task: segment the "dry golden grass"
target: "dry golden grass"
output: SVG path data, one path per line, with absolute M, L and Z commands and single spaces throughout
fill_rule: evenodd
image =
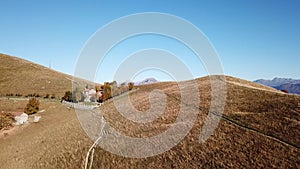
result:
M 193 99 L 185 100 L 184 104 L 193 109 L 199 104 L 198 114 L 194 124 L 188 135 L 170 150 L 159 155 L 146 158 L 127 158 L 116 155 L 97 147 L 95 153 L 93 168 L 195 168 L 298 168 L 300 164 L 300 144 L 299 140 L 300 130 L 300 96 L 283 93 L 271 88 L 240 79 L 226 76 L 226 96 L 225 109 L 222 115 L 218 112 L 214 112 L 216 116 L 221 116 L 220 122 L 213 135 L 203 143 L 199 144 L 199 136 L 202 132 L 203 126 L 209 112 L 212 99 L 221 99 L 220 90 L 215 98 L 211 98 L 211 83 L 218 85 L 223 82 L 219 76 L 201 78 L 191 81 L 181 82 L 187 89 L 193 87 L 193 81 L 197 85 L 201 102 L 197 103 Z M 41 100 L 41 110 L 45 109 L 45 113 L 37 113 L 43 117 L 39 123 L 31 124 L 19 131 L 0 140 L 0 167 L 11 168 L 82 168 L 84 158 L 89 147 L 92 143 L 81 128 L 73 109 L 68 109 L 55 101 Z M 151 108 L 150 103 L 160 105 L 162 100 L 156 98 L 149 100 L 152 91 L 156 89 L 166 94 L 166 106 L 161 116 L 149 123 L 137 123 L 127 119 L 120 114 L 111 99 L 99 108 L 110 125 L 120 132 L 128 136 L 141 138 L 153 136 L 165 131 L 174 123 L 179 114 L 181 95 L 179 85 L 173 81 L 140 86 L 138 90 L 129 94 L 132 106 L 143 113 Z M 0 93 L 14 92 L 27 94 L 39 91 L 43 94 L 50 93 L 57 91 L 56 95 L 61 95 L 72 86 L 68 76 L 25 61 L 0 54 L 1 64 L 7 67 L 1 67 Z M 0 102 L 0 111 L 22 111 L 28 101 L 2 98 Z M 123 102 L 127 95 L 122 95 L 116 98 L 120 101 L 119 108 L 128 109 L 128 105 Z M 43 90 L 44 82 L 50 80 L 52 86 L 48 86 Z M 186 90 L 187 94 L 193 94 L 192 91 Z
M 258 88 L 251 88 L 251 87 L 235 85 L 231 83 L 227 83 L 227 98 L 225 110 L 225 115 L 230 118 L 243 125 L 257 130 L 267 135 L 276 137 L 291 144 L 300 146 L 300 142 L 296 135 L 300 135 L 300 127 L 299 123 L 300 119 L 300 111 L 299 107 L 300 103 L 300 97 L 296 95 L 285 94 L 281 92 L 274 90 L 261 90 Z
M 201 98 L 199 112 L 197 121 L 188 135 L 176 146 L 169 151 L 157 156 L 139 159 L 134 159 L 126 158 L 111 154 L 99 148 L 97 150 L 94 168 L 233 168 L 297 168 L 300 164 L 299 136 L 300 132 L 300 115 L 299 110 L 300 96 L 284 94 L 273 89 L 247 81 L 230 77 L 226 77 L 227 92 L 227 98 L 224 114 L 213 136 L 201 145 L 198 141 L 199 136 L 210 107 L 210 81 L 208 77 L 197 79 L 199 86 L 199 94 Z M 160 83 L 142 86 L 139 91 L 131 94 L 131 100 L 133 105 L 136 109 L 145 111 L 150 108 L 149 93 L 156 88 L 167 93 L 167 107 L 162 117 L 150 123 L 142 124 L 137 124 L 121 116 L 114 107 L 113 101 L 101 107 L 101 111 L 105 114 L 106 119 L 119 131 L 133 137 L 147 137 L 156 135 L 168 129 L 169 125 L 174 122 L 179 110 L 180 91 L 176 83 L 171 82 L 169 83 Z M 187 104 L 193 106 L 193 102 Z
M 67 90 L 72 91 L 72 83 L 73 77 L 48 68 L 25 60 L 15 57 L 3 54 L 0 53 L 0 95 L 13 94 L 22 94 L 22 96 L 34 93 L 44 97 L 48 94 L 52 96 L 53 94 L 57 97 L 62 97 Z M 80 79 L 76 78 L 76 80 L 79 85 L 84 87 L 87 83 L 93 85 L 93 83 Z
M 6 130 L 12 127 L 13 127 L 14 119 L 12 114 L 8 112 L 0 112 L 0 132 L 3 128 L 3 130 Z
M 10 134 L 0 139 L 0 169 L 11 169 L 22 168 L 26 169 L 51 168 L 55 169 L 60 168 L 82 168 L 84 163 L 84 159 L 87 151 L 92 142 L 85 134 L 80 125 L 77 119 L 76 114 L 73 109 L 68 109 L 59 102 L 57 101 L 45 101 L 41 101 L 40 109 L 46 111 L 35 114 L 42 117 L 38 123 L 32 123 L 21 126 L 16 126 L 13 128 L 13 132 L 7 132 Z M 23 107 L 27 104 L 28 100 L 0 99 L 0 110 L 5 109 L 8 111 L 18 111 L 19 107 Z M 6 108 L 8 104 L 10 107 Z

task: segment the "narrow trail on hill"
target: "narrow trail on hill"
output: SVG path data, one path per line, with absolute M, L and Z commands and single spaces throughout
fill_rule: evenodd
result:
M 300 149 L 300 146 L 290 142 L 284 140 L 280 138 L 273 135 L 267 134 L 266 134 L 263 132 L 259 130 L 248 126 L 244 124 L 239 122 L 239 121 L 234 120 L 231 118 L 225 115 L 215 112 L 210 112 L 214 115 L 220 117 L 224 120 L 234 125 L 242 128 L 246 130 L 254 132 L 258 134 L 269 138 L 279 142 L 286 145 L 291 146 L 297 149 Z
M 299 150 L 300 148 L 300 146 L 296 144 L 286 141 L 281 138 L 277 137 L 273 135 L 267 134 L 262 131 L 259 130 L 248 126 L 247 125 L 240 122 L 231 118 L 230 117 L 220 113 L 216 112 L 210 112 L 214 115 L 219 117 L 229 123 L 238 127 L 245 129 L 245 130 L 253 132 L 265 137 L 269 138 L 273 140 L 288 146 L 290 146 Z M 180 102 L 182 101 L 176 97 L 173 96 L 169 94 L 165 94 L 169 97 L 172 98 L 177 101 Z M 186 103 L 182 103 L 185 104 L 187 106 L 191 107 L 195 107 Z M 200 106 L 199 109 L 201 111 L 204 111 L 200 109 L 202 108 Z

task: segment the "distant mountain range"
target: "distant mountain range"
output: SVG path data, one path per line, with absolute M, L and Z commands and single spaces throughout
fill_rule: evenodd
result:
M 283 78 L 277 78 L 277 77 L 271 80 L 267 80 L 263 79 L 255 80 L 254 82 L 269 86 L 275 88 L 279 90 L 287 90 L 289 93 L 300 94 L 300 81 L 299 79 Z
M 158 82 L 159 81 L 154 78 L 148 78 L 144 80 L 139 82 L 135 82 L 135 85 L 138 86 L 143 85 L 150 84 Z

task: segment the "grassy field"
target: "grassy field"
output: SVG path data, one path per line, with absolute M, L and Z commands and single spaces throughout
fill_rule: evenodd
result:
M 192 95 L 193 90 L 189 90 L 195 84 L 199 91 L 200 100 L 188 99 L 183 103 L 186 107 L 194 110 L 196 105 L 200 105 L 197 109 L 197 115 L 190 131 L 179 143 L 168 151 L 155 156 L 144 158 L 127 158 L 110 153 L 99 147 L 95 149 L 93 168 L 199 168 L 298 168 L 300 164 L 300 144 L 299 140 L 300 130 L 300 96 L 283 93 L 274 89 L 244 80 L 226 76 L 226 82 L 217 76 L 201 78 L 191 81 L 182 82 L 187 95 Z M 87 151 L 93 142 L 86 134 L 78 118 L 85 114 L 76 114 L 75 110 L 64 106 L 57 100 L 41 99 L 40 110 L 46 110 L 36 114 L 43 117 L 38 123 L 32 123 L 21 126 L 16 126 L 4 137 L 0 137 L 0 168 L 6 169 L 25 168 L 67 168 L 74 169 L 83 167 Z M 154 136 L 166 131 L 173 125 L 180 113 L 180 102 L 182 97 L 178 83 L 173 82 L 164 82 L 141 86 L 137 90 L 129 94 L 132 106 L 142 113 L 151 110 L 151 106 L 163 106 L 163 99 L 167 100 L 164 109 L 163 107 L 161 116 L 151 122 L 145 123 L 138 123 L 127 119 L 118 111 L 114 102 L 110 100 L 96 110 L 95 115 L 91 122 L 97 120 L 97 113 L 101 112 L 109 125 L 121 133 L 132 137 L 143 138 Z M 2 59 L 6 60 L 6 68 L 0 67 L 5 72 L 0 75 L 1 92 L 6 93 L 11 91 L 28 93 L 40 91 L 41 95 L 54 92 L 59 95 L 70 87 L 70 82 L 65 74 L 58 74 L 54 71 L 37 66 L 32 63 L 1 54 L 1 64 L 3 65 Z M 217 89 L 215 98 L 211 98 L 211 84 L 219 84 L 226 83 L 226 99 L 224 112 L 214 112 L 213 116 L 221 119 L 213 135 L 203 143 L 199 143 L 199 137 L 209 113 L 212 99 L 219 99 L 223 93 Z M 0 102 L 0 111 L 11 112 L 22 111 L 29 100 L 24 99 L 1 97 Z M 119 100 L 118 108 L 126 110 L 130 106 L 126 101 L 126 94 L 113 99 Z M 164 92 L 164 97 L 153 97 L 153 90 Z M 45 80 L 50 80 L 52 85 L 43 89 Z M 16 67 L 7 65 L 16 63 Z M 38 70 L 40 76 L 34 76 Z M 113 147 L 115 140 L 110 140 Z M 189 109 L 185 109 L 186 113 L 189 114 Z M 93 127 L 93 122 L 88 127 Z M 28 79 L 24 77 L 28 73 Z M 86 114 L 90 116 L 94 114 Z
M 190 133 L 176 146 L 169 151 L 157 156 L 139 159 L 134 159 L 126 158 L 111 154 L 99 148 L 97 150 L 97 156 L 94 168 L 116 168 L 200 168 L 261 168 L 297 168 L 300 164 L 299 154 L 300 156 L 298 137 L 300 130 L 299 122 L 300 112 L 298 106 L 300 102 L 300 97 L 295 95 L 289 95 L 276 91 L 276 90 L 239 79 L 227 77 L 227 99 L 224 113 L 214 135 L 201 145 L 198 141 L 200 133 L 208 113 L 210 100 L 210 82 L 208 77 L 196 80 L 198 81 L 201 100 L 198 118 Z M 168 94 L 167 103 L 167 107 L 163 115 L 152 123 L 140 124 L 135 123 L 122 117 L 115 108 L 112 102 L 100 108 L 104 113 L 106 118 L 112 126 L 127 135 L 134 137 L 148 137 L 153 136 L 165 131 L 175 120 L 179 112 L 179 99 L 173 99 L 180 96 L 177 83 L 160 83 L 151 85 L 142 86 L 138 92 L 131 95 L 132 104 L 139 110 L 145 111 L 150 108 L 148 97 L 150 92 L 154 89 L 162 90 Z M 193 106 L 192 101 L 189 105 Z
M 76 84 L 85 87 L 86 84 L 94 85 L 94 83 L 84 80 L 76 78 L 76 79 L 71 76 L 37 64 L 15 57 L 3 54 L 0 54 L 0 95 L 5 96 L 8 94 L 12 94 L 14 95 L 19 94 L 23 96 L 23 97 L 30 94 L 34 94 L 44 97 L 48 94 L 50 97 L 53 96 L 56 98 L 61 98 L 64 94 L 68 90 L 72 91 L 72 81 L 74 80 Z
M 37 123 L 32 123 L 21 126 L 15 126 L 15 129 L 7 136 L 0 138 L 0 169 L 33 168 L 82 168 L 85 154 L 86 154 L 88 148 L 92 143 L 81 128 L 75 114 L 74 110 L 66 108 L 57 101 L 56 102 L 50 101 L 42 101 L 41 104 L 40 109 L 46 111 L 35 114 L 41 116 L 41 120 Z M 27 101 L 2 100 L 0 102 L 0 110 L 5 109 L 8 111 L 18 111 L 20 107 L 25 107 Z M 11 105 L 8 109 L 7 105 Z

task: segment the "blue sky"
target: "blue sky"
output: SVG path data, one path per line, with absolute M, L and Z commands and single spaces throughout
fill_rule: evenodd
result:
M 300 1 L 294 0 L 281 1 L 261 0 L 251 0 L 206 1 L 160 0 L 152 1 L 148 0 L 128 1 L 61 1 L 57 0 L 49 1 L 37 1 L 1 0 L 0 5 L 1 12 L 0 21 L 0 52 L 16 56 L 47 66 L 51 60 L 52 68 L 73 75 L 78 56 L 89 38 L 98 30 L 105 25 L 114 20 L 127 15 L 144 12 L 159 12 L 171 14 L 185 19 L 199 28 L 208 38 L 214 46 L 220 58 L 225 74 L 249 80 L 253 80 L 261 78 L 287 77 L 300 79 Z M 178 43 L 164 37 L 146 35 L 142 37 L 137 37 L 124 41 L 120 46 L 119 51 L 111 51 L 112 56 L 115 52 L 114 60 L 106 61 L 116 66 L 132 52 L 145 48 L 165 48 L 181 56 L 196 77 L 206 75 L 205 69 L 199 64 L 195 64 L 195 60 L 184 58 L 194 54 L 178 44 Z M 100 82 L 112 80 L 112 76 L 104 67 L 103 70 L 99 69 L 96 80 Z M 160 73 L 147 72 L 140 75 L 139 80 L 152 75 L 160 80 L 168 80 L 169 79 Z

